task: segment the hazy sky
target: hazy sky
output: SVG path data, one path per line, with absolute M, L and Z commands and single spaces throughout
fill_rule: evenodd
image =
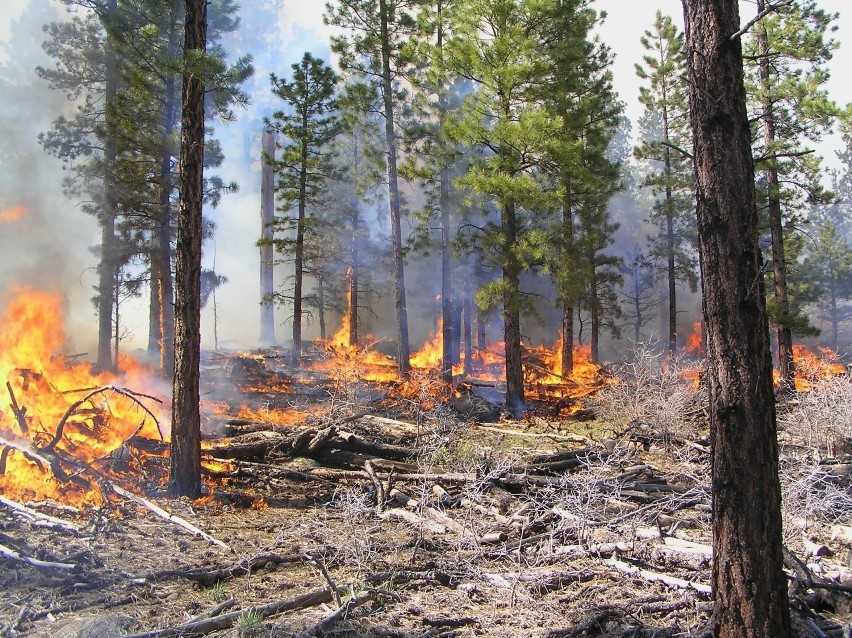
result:
M 216 134 L 223 141 L 226 161 L 221 171 L 226 180 L 235 179 L 242 185 L 238 195 L 226 195 L 219 209 L 208 212 L 218 225 L 216 246 L 206 246 L 206 260 L 209 265 L 215 248 L 218 269 L 231 280 L 220 292 L 220 334 L 222 339 L 243 347 L 251 345 L 258 332 L 258 258 L 255 242 L 259 235 L 259 179 L 256 172 L 245 168 L 246 148 L 255 151 L 259 143 L 250 129 L 260 129 L 256 122 L 248 127 L 248 115 L 243 114 L 237 124 L 217 127 Z M 609 14 L 600 32 L 601 37 L 615 52 L 614 85 L 626 107 L 626 114 L 634 123 L 642 111 L 637 99 L 638 85 L 633 66 L 644 52 L 639 41 L 643 31 L 651 27 L 657 9 L 671 16 L 682 26 L 682 6 L 680 0 L 599 0 L 594 5 Z M 306 49 L 325 56 L 327 49 L 327 31 L 322 22 L 324 0 L 292 0 L 280 4 L 278 35 L 265 43 L 243 43 L 248 47 L 263 47 L 272 42 L 280 46 L 275 58 L 276 69 L 260 69 L 257 93 L 253 98 L 256 105 L 267 105 L 270 99 L 266 74 L 271 70 L 282 76 L 288 75 L 290 65 L 299 60 Z M 66 267 L 72 284 L 63 281 L 72 315 L 81 332 L 90 338 L 96 336 L 94 313 L 90 301 L 94 259 L 88 248 L 99 241 L 90 219 L 84 231 L 86 239 L 77 240 L 77 258 L 89 264 Z M 852 84 L 849 80 L 852 56 L 852 43 L 852 8 L 837 21 L 839 29 L 835 37 L 842 43 L 832 64 L 833 73 L 829 86 L 833 99 L 842 104 L 852 102 Z M 0 43 L 8 40 L 13 22 L 29 2 L 47 3 L 54 0 L 0 0 Z M 5 255 L 0 261 L 0 285 L 15 278 L 16 261 Z M 57 186 L 62 178 L 58 161 L 45 156 L 33 139 L 33 160 L 55 166 Z M 75 208 L 75 203 L 67 202 L 63 211 L 69 228 L 82 225 L 76 221 L 83 217 Z M 843 12 L 850 0 L 822 0 L 819 5 L 829 11 Z M 205 310 L 203 346 L 211 347 L 211 313 Z M 132 346 L 142 345 L 147 337 L 143 320 L 134 330 Z M 754 15 L 754 3 L 742 2 L 743 21 Z M 0 211 L 18 203 L 0 192 Z M 29 25 L 30 35 L 33 42 L 41 41 L 40 25 Z M 818 150 L 829 159 L 833 159 L 830 142 Z M 290 325 L 277 328 L 279 336 L 286 338 Z M 248 11 L 255 0 L 242 0 L 243 12 Z M 0 46 L 0 63 L 6 62 L 4 49 Z M 3 246 L 4 228 L 0 226 L 0 250 Z M 51 209 L 49 219 L 56 219 L 57 211 Z M 93 344 L 80 344 L 92 352 Z M 33 76 L 33 84 L 42 82 Z M 138 315 L 145 317 L 141 306 Z M 15 99 L 4 95 L 3 100 Z

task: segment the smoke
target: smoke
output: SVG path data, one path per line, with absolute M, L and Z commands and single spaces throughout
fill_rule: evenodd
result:
M 63 175 L 59 161 L 46 155 L 36 141 L 39 133 L 47 131 L 56 117 L 74 106 L 35 76 L 34 67 L 54 64 L 41 50 L 43 24 L 66 17 L 55 3 L 14 0 L 5 3 L 0 25 L 0 88 L 4 97 L 0 104 L 0 299 L 0 306 L 6 306 L 11 284 L 20 283 L 63 292 L 68 310 L 69 350 L 94 352 L 98 318 L 91 302 L 97 258 L 91 249 L 99 243 L 98 225 L 61 191 Z M 253 55 L 257 73 L 245 88 L 253 100 L 249 108 L 237 112 L 237 121 L 227 124 L 212 123 L 225 151 L 225 164 L 217 171 L 226 182 L 238 181 L 241 191 L 224 196 L 219 208 L 204 211 L 217 225 L 216 238 L 205 245 L 204 263 L 229 279 L 216 293 L 216 330 L 221 347 L 248 348 L 258 343 L 260 323 L 259 251 L 255 244 L 260 235 L 260 135 L 265 117 L 278 107 L 269 88 L 269 72 L 285 76 L 306 50 L 329 60 L 329 29 L 322 24 L 323 3 L 282 3 L 271 0 L 248 0 L 243 3 L 241 28 L 222 43 L 233 59 L 248 52 Z M 638 3 L 628 13 L 617 0 L 599 0 L 595 8 L 609 10 L 609 16 L 599 35 L 615 49 L 614 85 L 627 105 L 626 115 L 635 123 L 641 112 L 633 64 L 642 53 L 639 37 L 653 22 L 656 7 L 680 20 L 681 0 Z M 431 257 L 410 256 L 407 263 L 407 296 L 413 349 L 434 329 L 440 289 L 434 253 Z M 624 254 L 645 231 L 640 221 L 645 214 L 640 205 L 622 198 L 612 206 L 613 217 L 623 225 L 613 250 Z M 146 292 L 139 300 L 126 303 L 125 327 L 130 333 L 123 350 L 145 347 L 147 339 Z M 373 315 L 364 314 L 365 328 L 380 338 L 394 339 L 395 311 L 391 294 L 378 295 Z M 214 309 L 212 300 L 202 313 L 202 346 L 213 347 Z M 852 102 L 851 84 L 842 85 L 843 75 L 837 69 L 829 87 L 838 102 Z M 284 309 L 276 310 L 276 335 L 283 341 L 291 328 Z M 364 219 L 387 221 L 380 202 Z M 377 280 L 390 277 L 379 262 L 372 264 Z M 841 36 L 849 32 L 849 14 L 840 16 Z M 824 0 L 827 10 L 841 10 L 842 0 Z M 836 65 L 849 58 L 846 46 L 836 54 Z M 279 286 L 289 274 L 284 267 L 274 274 Z M 315 323 L 306 325 L 307 339 L 319 334 Z M 545 340 L 546 331 L 530 326 L 529 333 Z M 554 310 L 546 309 L 546 320 L 553 326 Z M 698 306 L 691 301 L 682 308 L 694 312 Z

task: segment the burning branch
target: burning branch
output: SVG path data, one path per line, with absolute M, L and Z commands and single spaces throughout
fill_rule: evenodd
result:
M 56 432 L 52 440 L 45 446 L 44 450 L 53 450 L 62 437 L 64 428 L 68 420 L 80 406 L 87 402 L 98 394 L 113 391 L 124 396 L 143 409 L 153 420 L 157 427 L 161 440 L 165 439 L 156 416 L 136 397 L 144 397 L 162 403 L 158 398 L 111 385 L 107 385 L 96 389 L 88 393 L 82 398 L 71 405 L 67 410 L 60 420 L 57 426 Z M 136 435 L 140 431 L 144 421 L 138 427 L 129 438 Z
M 22 434 L 26 436 L 28 433 L 28 426 L 26 422 L 25 415 L 26 408 L 19 408 L 18 404 L 11 385 L 7 380 L 6 384 L 10 397 L 11 403 L 10 407 L 15 415 L 18 424 Z

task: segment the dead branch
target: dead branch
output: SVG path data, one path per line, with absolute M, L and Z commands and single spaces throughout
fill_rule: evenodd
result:
M 41 568 L 65 570 L 71 570 L 76 568 L 76 565 L 67 563 L 49 562 L 26 556 L 4 545 L 0 544 L 0 555 L 4 556 L 13 560 L 25 563 L 35 567 Z
M 793 4 L 794 0 L 784 0 L 774 4 L 768 4 L 766 8 L 760 12 L 737 31 L 728 38 L 733 41 L 739 38 L 743 35 L 748 32 L 748 30 L 767 15 L 780 9 Z
M 590 441 L 585 437 L 579 437 L 576 435 L 561 435 L 545 433 L 537 433 L 525 432 L 520 430 L 501 427 L 497 424 L 482 423 L 484 424 L 473 424 L 474 429 L 521 437 L 549 439 L 560 441 L 578 442 L 578 438 L 583 442 Z
M 264 552 L 251 557 L 242 559 L 230 565 L 223 567 L 199 568 L 188 570 L 164 570 L 137 577 L 132 580 L 136 583 L 142 583 L 148 581 L 155 581 L 172 577 L 186 578 L 204 587 L 213 586 L 215 583 L 251 573 L 256 568 L 265 566 L 270 563 L 277 564 L 303 563 L 306 559 L 305 554 L 289 555 L 283 555 L 274 553 Z
M 297 634 L 295 638 L 310 638 L 314 636 L 323 635 L 335 623 L 339 620 L 346 617 L 351 610 L 366 603 L 376 599 L 377 595 L 377 591 L 371 591 L 361 596 L 351 598 L 341 605 L 339 605 L 337 609 L 310 628 Z
M 154 414 L 140 401 L 138 397 L 142 397 L 154 400 L 161 403 L 162 401 L 155 397 L 135 392 L 125 388 L 121 388 L 117 386 L 107 385 L 96 389 L 88 393 L 82 398 L 70 405 L 58 423 L 53 439 L 42 449 L 45 451 L 52 451 L 60 441 L 62 437 L 65 425 L 69 419 L 79 407 L 90 400 L 98 394 L 106 392 L 110 390 L 124 396 L 142 408 L 153 420 L 156 425 L 161 439 L 165 439 L 164 438 L 159 422 Z M 142 426 L 142 422 L 140 425 L 132 436 L 136 435 Z
M 330 602 L 333 598 L 331 590 L 326 588 L 301 595 L 294 598 L 281 600 L 263 605 L 252 607 L 248 610 L 238 611 L 212 618 L 184 624 L 174 627 L 127 635 L 125 638 L 174 638 L 191 635 L 204 635 L 223 630 L 233 627 L 239 617 L 250 610 L 264 619 L 285 612 L 314 606 Z
M 202 538 L 229 551 L 233 551 L 227 544 L 214 538 L 198 528 L 194 526 L 184 519 L 168 512 L 152 502 L 125 489 L 112 482 L 108 482 L 110 486 L 115 493 L 125 498 L 143 506 L 150 510 L 162 518 L 179 526 L 193 534 Z
M 634 565 L 612 558 L 606 563 L 620 572 L 636 576 L 650 582 L 660 582 L 668 586 L 680 589 L 690 589 L 707 596 L 711 595 L 711 587 L 702 583 L 697 583 L 649 570 L 642 569 Z
M 16 398 L 11 383 L 7 380 L 6 385 L 10 398 L 11 404 L 10 406 L 15 416 L 21 432 L 25 437 L 28 433 L 28 425 L 25 417 L 26 407 L 20 408 L 17 403 Z
M 517 583 L 522 583 L 541 593 L 558 590 L 570 584 L 575 583 L 587 582 L 595 578 L 595 573 L 590 569 L 586 568 L 576 571 L 560 571 L 508 573 L 483 573 L 482 576 L 486 582 L 493 586 L 506 589 L 513 589 Z
M 231 608 L 236 604 L 236 599 L 231 595 L 226 599 L 207 611 L 197 615 L 191 618 L 187 623 L 196 623 L 204 619 L 216 617 Z
M 43 524 L 55 529 L 60 529 L 74 533 L 78 533 L 81 529 L 72 523 L 39 512 L 0 495 L 0 503 L 31 520 L 35 519 Z
M 371 584 L 376 585 L 384 583 L 389 583 L 393 585 L 415 581 L 436 582 L 444 586 L 453 586 L 464 577 L 460 574 L 449 574 L 445 572 L 430 568 L 428 569 L 415 569 L 378 572 L 365 576 L 364 581 Z
M 377 512 L 381 513 L 384 507 L 386 498 L 383 485 L 377 474 L 371 461 L 367 460 L 364 464 L 364 468 L 372 482 L 375 490 L 376 508 Z

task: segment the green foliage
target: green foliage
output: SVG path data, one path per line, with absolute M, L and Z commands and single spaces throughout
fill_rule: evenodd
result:
M 271 73 L 272 92 L 285 103 L 286 110 L 276 111 L 268 123 L 279 135 L 277 147 L 282 153 L 276 156 L 274 167 L 277 178 L 276 189 L 281 210 L 286 213 L 297 205 L 302 211 L 307 206 L 316 206 L 322 198 L 325 186 L 332 174 L 329 146 L 340 131 L 340 121 L 335 112 L 337 108 L 336 91 L 337 77 L 333 70 L 321 60 L 306 52 L 300 62 L 292 65 L 292 80 L 286 80 Z M 280 230 L 293 229 L 293 218 L 285 216 L 277 218 L 276 227 Z
M 114 3 L 68 2 L 70 19 L 46 26 L 45 51 L 56 60 L 55 66 L 36 69 L 37 74 L 79 106 L 72 116 L 59 116 L 39 139 L 46 152 L 60 158 L 68 169 L 65 185 L 67 194 L 84 200 L 81 208 L 109 227 L 115 222 L 118 245 L 101 251 L 102 260 L 123 259 L 115 268 L 153 261 L 156 250 L 166 264 L 161 270 L 167 273 L 177 188 L 176 161 L 180 130 L 180 87 L 184 70 L 203 74 L 207 90 L 208 118 L 233 118 L 230 108 L 249 99 L 238 87 L 253 73 L 250 56 L 241 58 L 230 66 L 220 39 L 238 26 L 235 4 L 229 0 L 216 0 L 209 5 L 208 52 L 189 51 L 185 59 L 181 54 L 182 26 L 178 3 L 162 0 L 118 0 Z M 205 203 L 215 207 L 223 193 L 236 191 L 236 187 L 207 171 L 204 186 Z M 212 169 L 223 162 L 222 146 L 209 135 L 205 147 L 205 166 Z
M 238 638 L 256 638 L 262 634 L 264 627 L 264 618 L 261 613 L 253 609 L 249 609 L 238 616 L 235 622 L 234 627 Z

